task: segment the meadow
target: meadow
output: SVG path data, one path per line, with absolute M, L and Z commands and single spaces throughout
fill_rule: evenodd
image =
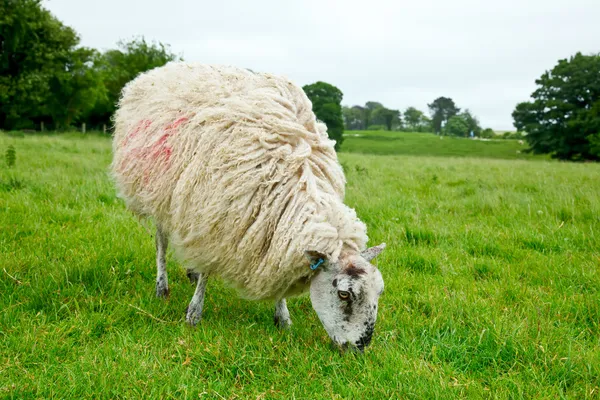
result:
M 346 131 L 343 152 L 360 153 L 378 155 L 402 155 L 456 157 L 472 157 L 500 159 L 545 159 L 549 157 L 530 154 L 524 151 L 527 145 L 517 140 L 491 139 L 475 140 L 446 136 L 439 136 L 428 133 L 417 133 L 374 131 Z
M 385 241 L 389 246 L 376 261 L 386 281 L 373 342 L 363 355 L 333 351 L 307 296 L 287 301 L 294 325 L 290 331 L 279 332 L 272 323 L 273 303 L 244 301 L 217 281 L 209 282 L 203 320 L 195 330 L 185 325 L 184 312 L 194 290 L 174 256 L 169 257 L 170 299 L 158 300 L 154 295 L 155 263 L 152 222 L 139 223 L 116 197 L 107 171 L 111 158 L 110 138 L 95 134 L 27 135 L 20 137 L 0 133 L 0 156 L 12 144 L 16 150 L 16 165 L 9 169 L 1 158 L 0 162 L 0 399 L 48 398 L 365 399 L 428 398 L 600 398 L 600 164 L 561 163 L 521 152 L 524 147 L 515 141 L 484 142 L 405 133 L 362 132 L 346 138 L 340 158 L 348 179 L 346 200 L 368 226 L 372 245 Z

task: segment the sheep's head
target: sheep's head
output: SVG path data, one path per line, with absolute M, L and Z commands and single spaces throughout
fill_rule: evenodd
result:
M 330 262 L 324 254 L 314 251 L 306 251 L 305 254 L 312 266 L 319 264 L 316 275 L 312 279 L 310 289 L 310 295 L 313 307 L 317 313 L 324 327 L 335 344 L 343 348 L 354 348 L 362 351 L 371 341 L 377 316 L 378 300 L 384 289 L 384 283 L 380 271 L 370 263 L 385 247 L 385 243 L 365 250 L 361 253 L 342 254 L 336 262 Z

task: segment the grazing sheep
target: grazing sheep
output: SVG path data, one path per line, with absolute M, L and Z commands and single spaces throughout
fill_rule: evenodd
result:
M 130 210 L 140 216 L 153 217 L 157 226 L 157 296 L 163 297 L 169 294 L 165 256 L 169 239 L 180 259 L 185 262 L 197 286 L 186 315 L 189 324 L 196 325 L 201 317 L 207 277 L 220 277 L 248 300 L 269 299 L 276 301 L 275 322 L 280 328 L 292 325 L 284 298 L 310 290 L 311 303 L 335 344 L 363 349 L 370 342 L 376 318 L 378 299 L 383 289 L 382 273 L 369 262 L 383 250 L 384 244 L 366 250 L 366 227 L 343 202 L 345 179 L 325 125 L 316 121 L 310 102 L 302 90 L 284 78 L 231 67 L 181 63 L 171 63 L 141 75 L 125 87 L 115 118 L 112 171 L 121 196 Z

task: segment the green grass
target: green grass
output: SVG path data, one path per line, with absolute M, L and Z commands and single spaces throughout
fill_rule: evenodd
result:
M 547 159 L 547 157 L 534 156 L 524 151 L 527 147 L 526 143 L 521 145 L 518 140 L 505 140 L 501 139 L 487 140 L 473 140 L 466 138 L 439 136 L 429 133 L 415 133 L 380 131 L 346 131 L 342 148 L 343 152 L 383 155 L 401 155 L 457 157 L 476 157 L 502 159 Z
M 279 332 L 272 324 L 273 304 L 241 300 L 218 282 L 209 282 L 204 318 L 197 330 L 186 327 L 183 314 L 194 290 L 172 256 L 169 261 L 171 296 L 167 302 L 154 298 L 154 251 L 152 237 L 115 196 L 107 171 L 111 157 L 110 140 L 96 135 L 10 136 L 0 134 L 0 153 L 11 144 L 16 148 L 16 165 L 9 169 L 0 161 L 0 398 L 262 398 L 266 399 L 313 398 L 598 398 L 600 394 L 600 165 L 536 161 L 432 157 L 415 154 L 383 156 L 357 154 L 359 143 L 380 143 L 372 140 L 348 138 L 341 159 L 348 178 L 347 201 L 368 225 L 372 243 L 389 243 L 378 262 L 386 283 L 373 343 L 362 356 L 334 352 L 306 296 L 288 302 L 294 324 L 290 332 Z M 507 148 L 495 147 L 501 159 Z M 375 145 L 365 153 L 383 150 Z M 421 145 L 427 155 L 435 150 Z

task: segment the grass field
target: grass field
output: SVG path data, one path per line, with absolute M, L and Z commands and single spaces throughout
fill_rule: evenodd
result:
M 442 137 L 428 133 L 416 133 L 373 131 L 346 131 L 343 151 L 347 152 L 383 155 L 399 155 L 461 157 L 479 157 L 499 159 L 544 159 L 548 157 L 534 156 L 523 151 L 528 147 L 515 140 L 505 140 L 501 139 L 487 140 L 473 140 L 466 138 L 443 136 Z
M 325 398 L 381 399 L 410 398 L 600 398 L 600 165 L 551 162 L 535 157 L 531 160 L 502 160 L 517 157 L 518 143 L 460 141 L 420 135 L 390 134 L 394 140 L 378 139 L 382 133 L 365 133 L 366 137 L 348 137 L 340 157 L 348 177 L 347 201 L 367 224 L 372 243 L 388 242 L 388 248 L 377 260 L 386 282 L 373 342 L 364 355 L 340 354 L 330 349 L 329 340 L 305 296 L 287 302 L 294 322 L 291 332 L 279 332 L 272 324 L 273 304 L 245 302 L 218 282 L 209 282 L 203 322 L 194 330 L 184 324 L 184 312 L 193 290 L 174 258 L 169 259 L 171 298 L 165 301 L 154 298 L 155 266 L 153 241 L 146 228 L 128 213 L 116 197 L 106 171 L 111 158 L 110 139 L 94 135 L 27 136 L 20 138 L 0 134 L 0 153 L 11 143 L 16 147 L 16 167 L 9 169 L 0 161 L 0 398 L 216 398 L 304 399 Z

